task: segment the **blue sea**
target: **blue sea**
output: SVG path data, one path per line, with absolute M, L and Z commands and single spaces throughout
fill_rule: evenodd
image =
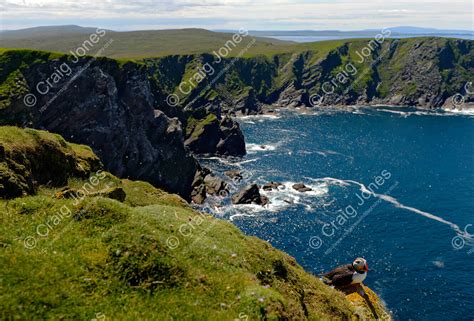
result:
M 474 173 L 474 116 L 442 112 L 430 112 L 407 108 L 380 108 L 329 109 L 313 110 L 308 114 L 280 110 L 274 115 L 253 116 L 238 118 L 246 138 L 248 155 L 241 159 L 203 159 L 204 163 L 222 175 L 225 170 L 240 169 L 244 175 L 244 180 L 231 186 L 232 193 L 249 183 L 279 182 L 283 184 L 278 191 L 261 192 L 271 200 L 271 204 L 265 207 L 254 205 L 231 205 L 228 199 L 210 198 L 205 208 L 216 216 L 230 220 L 247 234 L 257 236 L 295 257 L 306 270 L 316 275 L 342 264 L 351 263 L 355 257 L 361 256 L 367 259 L 370 271 L 365 283 L 381 297 L 396 320 L 474 320 L 474 224 Z M 293 184 L 301 182 L 311 188 L 312 192 L 300 193 L 291 188 Z

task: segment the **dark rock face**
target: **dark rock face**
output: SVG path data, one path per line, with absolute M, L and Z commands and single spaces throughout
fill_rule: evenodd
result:
M 207 168 L 201 168 L 196 174 L 193 184 L 193 190 L 191 194 L 191 198 L 194 203 L 199 204 L 203 204 L 207 196 L 207 195 L 228 196 L 228 187 L 226 182 L 219 177 L 215 175 Z
M 259 189 L 259 185 L 253 184 L 244 188 L 240 191 L 232 196 L 232 203 L 235 204 L 255 204 L 264 206 L 265 205 L 269 203 L 269 201 L 267 197 L 260 195 Z
M 207 196 L 206 189 L 206 187 L 204 183 L 204 178 L 201 172 L 199 170 L 196 174 L 192 184 L 193 189 L 191 193 L 191 201 L 197 204 L 203 204 Z
M 167 117 L 163 112 L 154 109 L 154 96 L 145 72 L 134 64 L 127 64 L 119 68 L 115 62 L 110 60 L 94 61 L 80 73 L 79 69 L 85 67 L 87 60 L 80 61 L 75 64 L 68 62 L 73 74 L 80 75 L 68 86 L 63 82 L 54 87 L 44 96 L 35 91 L 35 85 L 46 78 L 66 60 L 56 60 L 46 64 L 34 65 L 22 72 L 31 91 L 37 95 L 38 103 L 30 110 L 29 119 L 16 119 L 15 123 L 48 130 L 60 134 L 70 141 L 91 146 L 103 162 L 107 170 L 120 177 L 147 181 L 170 192 L 177 193 L 188 200 L 192 189 L 192 182 L 198 166 L 196 160 L 186 152 L 183 142 L 183 133 L 178 119 Z M 10 108 L 1 112 L 0 119 L 2 124 L 6 118 L 2 114 L 15 114 L 15 110 L 22 107 L 22 102 L 18 102 Z M 58 95 L 49 105 L 47 102 Z M 65 88 L 64 92 L 59 93 L 60 88 Z
M 242 95 L 236 103 L 234 109 L 241 112 L 246 115 L 252 115 L 259 114 L 261 110 L 261 107 L 262 103 L 258 101 L 257 97 L 256 96 L 254 88 L 250 88 L 247 95 L 243 96 Z
M 218 155 L 229 156 L 243 156 L 246 154 L 245 141 L 244 137 L 237 122 L 233 121 L 230 117 L 226 117 L 221 121 L 220 126 L 222 135 L 221 136 L 219 142 L 216 147 L 216 151 Z
M 187 133 L 187 137 L 184 143 L 192 152 L 196 154 L 207 155 L 216 153 L 216 147 L 220 140 L 221 135 L 221 131 L 218 119 L 214 115 L 209 115 L 213 117 L 208 117 L 204 119 L 196 120 L 197 124 Z
M 210 117 L 209 116 L 201 120 L 197 120 L 198 124 L 189 131 L 188 136 L 184 143 L 190 150 L 196 154 L 207 155 L 236 156 L 244 156 L 246 153 L 244 137 L 240 129 L 239 124 L 226 115 L 220 122 L 216 116 Z
M 292 186 L 292 188 L 298 191 L 299 192 L 308 192 L 313 190 L 302 183 L 297 183 Z
M 218 177 L 213 174 L 209 174 L 205 176 L 204 181 L 206 188 L 206 190 L 207 194 L 224 196 L 228 193 L 227 189 L 227 185 L 222 179 Z
M 474 81 L 474 41 L 466 40 L 437 38 L 393 39 L 386 38 L 376 43 L 374 39 L 364 40 L 356 40 L 339 45 L 318 54 L 310 50 L 299 53 L 275 55 L 272 60 L 253 59 L 225 59 L 219 64 L 215 64 L 218 69 L 228 68 L 224 76 L 212 83 L 205 80 L 184 98 L 183 106 L 189 103 L 195 108 L 204 107 L 216 114 L 221 111 L 248 114 L 261 114 L 263 106 L 273 105 L 287 107 L 298 107 L 360 105 L 373 105 L 378 104 L 434 108 L 452 105 L 451 98 L 458 93 L 463 94 L 468 102 L 474 102 L 474 95 L 465 95 L 464 84 Z M 185 75 L 185 64 L 177 64 L 176 68 L 162 68 L 159 77 L 170 79 L 177 76 L 166 72 L 166 70 L 180 71 L 180 75 Z M 165 64 L 165 58 L 149 61 L 154 64 Z M 165 90 L 172 92 L 179 85 L 179 81 Z M 192 57 L 196 60 L 206 61 L 205 55 Z

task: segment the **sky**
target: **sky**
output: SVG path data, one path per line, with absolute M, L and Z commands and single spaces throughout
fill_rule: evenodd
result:
M 154 0 L 0 0 L 0 29 L 7 30 L 48 25 L 58 25 L 73 24 L 119 30 L 163 29 L 196 27 L 214 30 L 220 29 L 275 30 L 346 30 L 379 29 L 386 27 L 403 26 L 429 27 L 433 28 L 474 30 L 473 14 L 474 0 L 403 0 L 399 1 L 367 0 Z

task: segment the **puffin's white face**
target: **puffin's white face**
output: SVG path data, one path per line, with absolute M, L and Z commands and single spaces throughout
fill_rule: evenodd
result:
M 365 259 L 363 258 L 356 258 L 352 264 L 355 270 L 362 273 L 363 272 L 367 272 L 368 270 L 368 265 Z

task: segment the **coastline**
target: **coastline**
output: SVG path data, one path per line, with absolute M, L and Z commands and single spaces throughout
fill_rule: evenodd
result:
M 399 109 L 400 113 L 420 114 L 439 116 L 459 115 L 470 116 L 474 116 L 474 103 L 463 104 L 461 108 L 457 107 L 451 108 L 444 107 L 434 108 L 428 106 L 422 107 L 418 106 L 396 105 L 375 104 L 353 105 L 336 105 L 312 107 L 302 106 L 292 107 L 294 106 L 283 106 L 278 104 L 268 105 L 263 105 L 259 113 L 251 114 L 235 113 L 234 119 L 244 119 L 258 116 L 279 117 L 279 111 L 293 112 L 305 115 L 313 115 L 319 112 L 341 111 L 352 112 L 365 109 L 370 110 L 385 111 L 382 109 Z

